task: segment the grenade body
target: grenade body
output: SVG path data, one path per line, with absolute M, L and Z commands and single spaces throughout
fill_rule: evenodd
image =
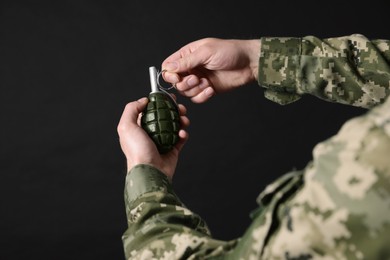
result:
M 180 127 L 180 118 L 178 108 L 174 101 L 166 93 L 159 91 L 157 92 L 153 92 L 149 94 L 149 102 L 146 108 L 143 112 L 141 120 L 141 126 L 148 134 L 157 146 L 158 150 L 161 154 L 169 152 L 174 146 L 178 142 L 179 138 L 178 134 Z

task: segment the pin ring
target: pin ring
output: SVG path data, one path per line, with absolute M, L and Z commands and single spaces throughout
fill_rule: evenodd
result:
M 162 87 L 162 85 L 160 83 L 160 77 L 161 77 L 163 73 L 167 71 L 165 68 L 163 71 L 162 69 L 162 71 L 158 73 L 157 78 L 157 83 L 160 88 L 164 90 L 169 90 L 173 88 L 177 89 L 176 86 L 176 84 L 173 84 L 169 87 Z

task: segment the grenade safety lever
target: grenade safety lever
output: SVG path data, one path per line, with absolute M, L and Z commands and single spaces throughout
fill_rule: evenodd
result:
M 151 91 L 148 98 L 149 102 L 142 115 L 141 120 L 141 127 L 145 130 L 156 145 L 159 153 L 163 154 L 169 152 L 179 140 L 178 134 L 180 127 L 180 117 L 178 107 L 176 103 L 169 93 L 162 89 L 158 82 L 159 75 L 155 67 L 149 67 L 149 71 L 151 87 Z

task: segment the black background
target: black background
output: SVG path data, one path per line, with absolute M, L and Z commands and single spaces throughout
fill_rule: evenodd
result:
M 116 127 L 125 104 L 148 94 L 149 86 L 148 66 L 159 67 L 166 57 L 188 42 L 205 37 L 234 38 L 250 39 L 265 36 L 305 36 L 332 37 L 361 33 L 370 38 L 389 38 L 388 1 L 353 2 L 293 1 L 142 1 L 138 0 L 118 1 L 2 1 L 0 5 L 0 245 L 0 259 L 123 259 L 121 236 L 126 228 L 123 194 L 125 171 L 125 161 L 119 146 Z M 191 124 L 189 128 L 190 138 L 182 153 L 174 180 L 175 190 L 187 206 L 206 220 L 215 238 L 227 240 L 239 237 L 250 223 L 249 212 L 256 207 L 255 200 L 259 192 L 272 180 L 291 169 L 304 167 L 311 158 L 311 151 L 314 145 L 334 134 L 346 119 L 364 112 L 360 109 L 329 103 L 310 96 L 288 106 L 280 106 L 265 99 L 261 88 L 254 83 L 233 92 L 213 97 L 209 102 L 199 105 L 179 96 L 179 101 L 187 106 Z

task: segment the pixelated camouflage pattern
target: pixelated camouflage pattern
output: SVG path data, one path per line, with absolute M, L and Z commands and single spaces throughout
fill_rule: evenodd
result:
M 302 38 L 262 38 L 258 80 L 259 84 L 267 88 L 264 95 L 269 99 L 281 104 L 287 104 L 297 100 L 304 94 L 311 94 L 326 100 L 361 107 L 369 108 L 384 101 L 389 94 L 390 76 L 389 77 L 390 44 L 390 40 L 369 40 L 362 35 L 355 34 L 347 37 L 332 38 L 322 40 L 312 36 Z
M 267 88 L 266 97 L 284 105 L 299 99 L 303 94 L 308 93 L 327 100 L 372 109 L 364 115 L 347 121 L 335 136 L 317 145 L 313 152 L 313 160 L 302 170 L 286 174 L 267 186 L 257 199 L 259 207 L 251 215 L 253 221 L 241 238 L 230 241 L 220 241 L 212 238 L 206 224 L 199 216 L 187 209 L 175 194 L 171 184 L 163 173 L 149 165 L 137 165 L 126 176 L 125 197 L 128 228 L 123 237 L 126 259 L 238 259 L 390 259 L 390 98 L 385 99 L 389 95 L 390 69 L 389 42 L 382 40 L 369 41 L 359 34 L 348 37 L 320 40 L 313 37 L 297 38 L 263 38 L 259 72 L 259 83 Z

